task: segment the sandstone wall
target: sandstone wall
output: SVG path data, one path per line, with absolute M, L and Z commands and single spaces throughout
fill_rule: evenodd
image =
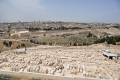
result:
M 0 74 L 2 74 L 14 76 L 24 77 L 33 78 L 39 78 L 53 80 L 104 80 L 102 79 L 98 79 L 90 78 L 86 78 L 72 77 L 65 77 L 57 76 L 49 75 L 45 74 L 47 75 L 43 74 L 33 73 L 25 72 L 27 73 L 23 72 L 16 72 L 4 71 L 0 71 Z

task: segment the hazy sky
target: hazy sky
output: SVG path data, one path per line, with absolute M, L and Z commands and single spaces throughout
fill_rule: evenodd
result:
M 120 24 L 120 0 L 0 0 L 0 22 L 16 22 L 20 20 L 21 21 L 36 21 L 40 20 L 41 21 L 50 21 L 48 20 L 55 21 L 64 21 L 81 22 L 119 22 Z

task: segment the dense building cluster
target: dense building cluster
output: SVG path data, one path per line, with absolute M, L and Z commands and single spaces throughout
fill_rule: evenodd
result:
M 22 28 L 22 29 L 27 28 L 39 28 L 43 29 L 47 27 L 51 28 L 51 27 L 55 29 L 57 29 L 61 27 L 71 28 L 75 27 L 82 28 L 90 28 L 88 29 L 92 28 L 96 28 L 94 29 L 99 28 L 107 28 L 113 26 L 119 26 L 120 24 L 116 23 L 85 23 L 73 22 L 69 22 L 55 21 L 56 22 L 48 21 L 41 21 L 27 22 L 22 22 L 18 21 L 20 22 L 6 23 L 8 22 L 4 23 L 0 23 L 0 30 L 1 30 L 5 31 L 10 29 L 11 27 L 11 29 Z

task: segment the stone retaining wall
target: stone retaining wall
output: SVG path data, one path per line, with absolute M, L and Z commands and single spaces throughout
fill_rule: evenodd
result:
M 75 77 L 67 77 L 57 76 L 45 74 L 36 73 L 24 72 L 18 72 L 4 71 L 0 71 L 0 74 L 8 75 L 13 76 L 23 77 L 34 78 L 39 78 L 53 80 L 102 80 L 104 79 L 99 79 L 89 78 Z

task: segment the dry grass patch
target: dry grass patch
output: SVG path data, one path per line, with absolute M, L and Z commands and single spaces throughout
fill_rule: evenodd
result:
M 19 45 L 20 49 L 22 47 L 21 44 L 25 44 L 26 48 L 27 47 L 37 46 L 37 44 L 29 43 L 31 42 L 19 41 L 12 41 L 12 43 L 11 48 L 9 45 L 8 47 L 3 44 L 4 40 L 1 40 L 0 41 L 0 51 L 3 51 L 11 49 L 16 49 Z M 8 44 L 9 42 L 9 40 L 5 40 Z

